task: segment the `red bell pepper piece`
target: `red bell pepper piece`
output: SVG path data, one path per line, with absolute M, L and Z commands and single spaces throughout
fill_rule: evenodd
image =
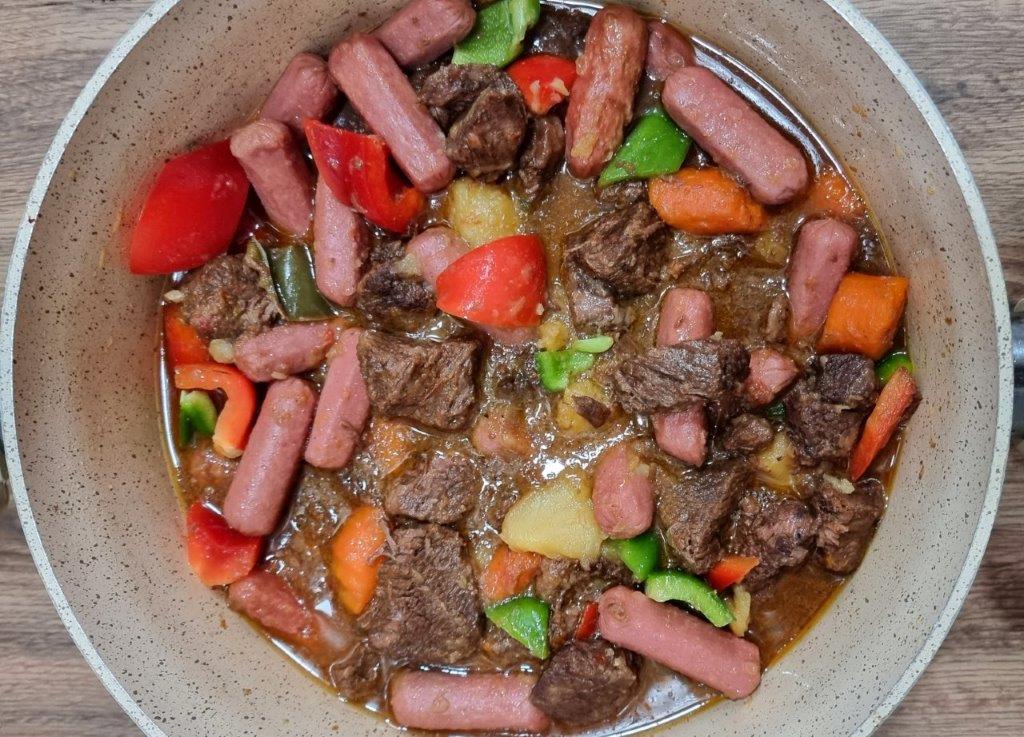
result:
M 904 416 L 918 398 L 918 392 L 916 384 L 906 367 L 899 367 L 882 389 L 877 402 L 866 422 L 860 439 L 852 454 L 849 467 L 850 478 L 855 481 L 861 477 L 884 446 L 888 443 Z
M 569 96 L 577 75 L 576 65 L 573 61 L 549 54 L 535 54 L 524 58 L 511 65 L 507 71 L 522 93 L 528 107 L 534 114 L 543 115 Z
M 220 586 L 230 584 L 248 575 L 256 565 L 263 540 L 259 537 L 246 536 L 232 529 L 221 516 L 197 501 L 188 508 L 186 518 L 188 563 L 203 584 L 207 586 Z
M 406 231 L 411 220 L 422 210 L 425 203 L 424 195 L 404 182 L 391 162 L 387 146 L 380 136 L 358 134 L 310 119 L 303 125 L 319 174 L 339 200 L 355 209 L 376 225 L 393 232 L 402 233 Z
M 592 601 L 587 603 L 580 617 L 574 636 L 575 640 L 586 640 L 593 636 L 596 632 L 597 628 L 599 611 L 597 602 Z
M 715 590 L 720 591 L 741 582 L 750 571 L 759 563 L 759 559 L 755 557 L 728 555 L 719 561 L 707 574 L 707 581 Z
M 443 311 L 481 325 L 502 328 L 532 327 L 539 324 L 546 292 L 547 268 L 544 250 L 540 239 L 534 235 L 513 235 L 496 240 L 470 251 L 456 260 L 438 277 L 436 285 L 437 305 Z
M 217 419 L 212 440 L 215 451 L 224 457 L 235 458 L 242 455 L 256 411 L 256 392 L 252 382 L 234 367 L 215 363 L 197 363 L 178 366 L 174 369 L 175 388 L 182 389 L 222 390 L 227 397 Z
M 164 325 L 164 338 L 167 354 L 173 367 L 183 364 L 192 363 L 203 363 L 212 361 L 206 344 L 194 329 L 182 318 L 180 307 L 177 303 L 165 306 L 163 315 Z
M 148 194 L 134 231 L 129 249 L 129 268 L 134 274 L 164 274 L 195 268 L 226 251 L 237 229 L 247 198 L 249 182 L 241 166 L 230 153 L 229 141 L 224 140 L 173 158 L 163 166 Z

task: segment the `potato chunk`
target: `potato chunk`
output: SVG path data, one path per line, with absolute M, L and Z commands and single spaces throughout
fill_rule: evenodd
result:
M 567 471 L 518 500 L 507 513 L 502 526 L 501 537 L 514 550 L 536 552 L 549 557 L 561 557 L 590 561 L 598 557 L 605 536 L 595 520 L 591 498 L 591 481 L 588 475 L 575 471 Z

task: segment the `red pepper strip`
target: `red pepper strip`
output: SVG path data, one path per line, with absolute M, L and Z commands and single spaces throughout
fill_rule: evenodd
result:
M 552 108 L 568 97 L 577 76 L 576 66 L 573 61 L 549 54 L 536 54 L 524 58 L 511 65 L 506 71 L 519 88 L 529 109 L 537 115 L 544 115 Z
M 534 235 L 516 235 L 499 239 L 470 251 L 456 260 L 438 277 L 436 285 L 437 305 L 443 311 L 481 325 L 500 328 L 534 327 L 540 322 L 547 281 L 547 268 L 544 250 L 539 238 Z
M 263 542 L 262 538 L 246 536 L 230 528 L 222 517 L 198 501 L 189 508 L 186 516 L 187 538 L 187 557 L 189 565 L 205 586 L 219 586 L 231 584 L 249 574 L 256 565 Z
M 227 250 L 235 233 L 246 202 L 249 182 L 241 166 L 230 153 L 229 141 L 224 140 L 176 157 L 165 164 L 149 191 L 134 231 L 129 249 L 129 267 L 134 274 L 165 274 L 195 268 Z
M 197 363 L 177 366 L 174 371 L 175 388 L 182 389 L 222 390 L 226 396 L 225 404 L 218 416 L 212 441 L 216 451 L 224 457 L 235 458 L 241 455 L 245 447 L 256 410 L 256 393 L 253 383 L 234 367 L 213 363 Z
M 850 477 L 854 482 L 861 477 L 884 446 L 888 443 L 904 416 L 918 398 L 917 386 L 906 367 L 901 367 L 891 377 L 882 389 L 875 407 L 866 422 L 860 439 L 851 457 L 849 468 Z
M 745 577 L 759 562 L 758 557 L 752 557 L 733 555 L 729 555 L 720 560 L 707 574 L 708 583 L 715 589 L 719 591 L 741 582 Z
M 176 304 L 169 304 L 164 309 L 164 339 L 167 351 L 172 367 L 189 363 L 203 363 L 212 361 L 206 344 L 194 329 L 182 318 L 180 306 Z
M 587 603 L 580 617 L 580 619 L 574 634 L 575 640 L 586 640 L 593 636 L 596 632 L 597 628 L 599 611 L 597 602 L 592 601 Z
M 390 161 L 388 149 L 384 141 L 379 136 L 358 134 L 310 119 L 303 126 L 320 176 L 339 200 L 357 210 L 373 223 L 392 232 L 401 233 L 406 231 L 410 222 L 422 209 L 425 203 L 425 196 L 414 188 L 404 183 Z

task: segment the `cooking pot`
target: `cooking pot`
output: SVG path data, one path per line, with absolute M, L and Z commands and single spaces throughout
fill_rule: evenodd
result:
M 122 263 L 125 237 L 149 173 L 167 156 L 225 132 L 256 109 L 288 58 L 304 48 L 325 51 L 347 32 L 376 25 L 403 0 L 265 0 L 241 4 L 161 0 L 119 42 L 73 106 L 42 165 L 15 245 L 2 314 L 0 403 L 14 499 L 42 579 L 75 642 L 107 688 L 148 736 L 387 734 L 392 728 L 372 714 L 339 701 L 287 661 L 188 571 L 182 551 L 183 517 L 170 484 L 156 417 L 157 280 L 132 277 Z M 687 737 L 739 735 L 866 735 L 890 714 L 934 655 L 963 602 L 984 552 L 1003 481 L 1011 418 L 1012 370 L 1009 315 L 998 257 L 983 207 L 963 156 L 924 89 L 885 39 L 845 0 L 642 0 L 638 9 L 666 17 L 736 56 L 804 112 L 841 157 L 870 202 L 901 273 L 910 275 L 909 336 L 924 400 L 910 424 L 888 509 L 864 564 L 811 631 L 769 670 L 759 691 L 747 701 L 721 704 L 665 729 Z

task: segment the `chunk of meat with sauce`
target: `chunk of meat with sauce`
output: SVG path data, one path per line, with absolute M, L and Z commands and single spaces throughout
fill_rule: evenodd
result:
M 568 236 L 565 242 L 565 258 L 605 284 L 619 297 L 631 297 L 649 292 L 658 283 L 665 260 L 665 247 L 668 229 L 650 206 L 645 203 L 638 204 L 599 216 L 580 230 Z
M 695 399 L 703 399 L 727 406 L 734 405 L 743 380 L 747 374 L 748 352 L 737 340 L 724 339 L 685 341 L 673 346 L 654 348 L 645 352 L 627 356 L 618 362 L 611 375 L 616 397 L 626 412 L 643 413 L 680 408 L 692 404 Z
M 552 648 L 556 649 L 572 639 L 584 610 L 588 603 L 596 601 L 604 590 L 618 584 L 632 584 L 633 576 L 626 567 L 617 561 L 602 557 L 587 567 L 576 561 L 559 558 L 544 558 L 541 563 L 540 572 L 535 582 L 535 594 L 550 604 L 549 629 L 549 641 Z
M 515 166 L 518 152 L 526 133 L 527 113 L 522 94 L 516 85 L 507 74 L 501 73 L 494 82 L 484 89 L 476 98 L 465 113 L 456 120 L 449 130 L 445 149 L 448 157 L 456 166 L 465 171 L 473 178 L 485 181 L 493 181 Z
M 563 159 L 565 141 L 564 130 L 561 120 L 555 114 L 538 118 L 531 118 L 524 146 L 519 159 L 517 174 L 525 193 L 532 198 L 540 192 L 545 182 L 555 174 Z
M 603 333 L 617 333 L 627 328 L 631 320 L 631 314 L 628 308 L 618 304 L 610 288 L 602 282 L 594 278 L 572 263 L 563 266 L 562 278 L 567 292 L 569 309 L 573 322 L 579 331 Z
M 527 37 L 526 45 L 530 53 L 544 53 L 571 59 L 578 57 L 583 51 L 586 34 L 591 21 L 591 15 L 576 9 L 568 9 L 542 5 L 540 18 Z
M 798 340 L 812 337 L 823 325 L 832 299 L 843 277 L 849 269 L 858 249 L 858 238 L 855 230 L 843 222 L 829 218 L 809 221 L 801 227 L 788 269 L 787 288 L 790 299 L 790 314 L 789 333 L 791 338 Z
M 476 374 L 479 363 L 480 347 L 475 340 L 449 339 L 442 342 L 409 339 L 369 330 L 360 339 L 358 353 L 363 375 L 374 412 L 387 417 L 399 417 L 442 430 L 457 430 L 466 427 L 476 403 Z
M 389 328 L 406 331 L 414 331 L 436 312 L 435 298 L 432 290 L 416 269 L 409 268 L 406 259 L 378 263 L 371 267 L 359 282 L 356 295 L 356 306 Z
M 568 725 L 579 726 L 606 721 L 617 715 L 637 693 L 639 682 L 635 656 L 601 638 L 588 640 L 575 640 L 562 647 L 545 665 L 531 695 L 531 702 L 555 720 Z
M 818 558 L 828 570 L 845 575 L 853 572 L 860 564 L 874 533 L 876 525 L 885 509 L 885 498 L 881 483 L 875 479 L 865 479 L 848 489 L 844 489 L 837 480 L 821 475 L 814 475 L 810 483 L 810 503 L 816 514 L 820 526 L 817 535 Z
M 503 76 L 507 77 L 502 70 L 490 64 L 449 64 L 438 69 L 424 78 L 418 90 L 418 97 L 427 108 L 432 116 L 443 129 L 448 129 L 452 123 L 466 112 L 482 92 Z
M 424 664 L 457 664 L 473 656 L 479 648 L 482 636 L 481 613 L 473 572 L 468 560 L 466 545 L 458 533 L 446 527 L 432 524 L 415 524 L 394 531 L 392 550 L 380 566 L 376 592 L 365 612 L 359 617 L 359 623 L 367 633 L 370 645 L 383 655 L 394 660 Z
M 799 371 L 794 361 L 787 356 L 771 348 L 759 348 L 750 352 L 749 373 L 743 387 L 745 397 L 752 407 L 757 407 L 769 404 L 797 377 Z
M 663 485 L 659 492 L 657 512 L 668 544 L 686 569 L 696 574 L 706 573 L 722 556 L 722 533 L 738 499 L 745 490 L 750 476 L 749 468 L 740 461 L 730 461 L 708 467 L 675 483 Z
M 874 363 L 864 356 L 853 354 L 825 354 L 818 357 L 817 361 L 820 373 L 815 387 L 825 401 L 858 409 L 864 409 L 874 404 L 878 393 L 878 386 Z
M 763 417 L 749 413 L 739 415 L 731 421 L 722 438 L 722 445 L 725 450 L 735 452 L 754 452 L 766 446 L 773 440 L 775 433 L 771 423 Z
M 196 330 L 204 340 L 222 339 L 233 340 L 241 336 L 259 333 L 279 316 L 280 312 L 269 290 L 272 289 L 269 272 L 266 267 L 242 255 L 238 254 L 220 256 L 208 262 L 190 275 L 180 288 L 182 293 L 181 312 L 183 319 Z
M 480 489 L 480 478 L 471 461 L 465 455 L 444 453 L 422 456 L 388 486 L 384 496 L 384 509 L 391 516 L 402 516 L 421 521 L 442 524 L 455 524 L 470 510 Z
M 791 497 L 783 497 L 773 492 L 762 489 L 747 494 L 740 500 L 730 534 L 729 549 L 730 553 L 758 558 L 758 563 L 743 580 L 743 586 L 749 590 L 757 590 L 784 569 L 799 565 L 806 559 L 814 542 L 819 523 L 809 508 L 802 502 Z

